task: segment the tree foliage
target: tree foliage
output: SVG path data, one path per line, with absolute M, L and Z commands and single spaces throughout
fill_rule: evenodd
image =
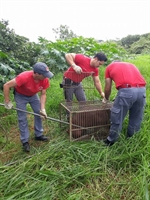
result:
M 140 39 L 136 42 L 132 44 L 129 50 L 129 52 L 133 54 L 133 53 L 136 54 L 149 54 L 150 50 L 150 34 L 148 35 L 147 35 L 140 37 Z
M 5 53 L 4 54 L 1 50 L 0 52 L 0 90 L 2 90 L 3 86 L 3 84 L 7 82 L 8 81 L 13 78 L 20 73 L 20 72 L 25 71 L 25 70 L 30 68 L 29 64 L 26 62 L 24 62 L 20 60 L 15 59 L 9 56 Z
M 145 34 L 141 36 L 137 35 L 133 36 L 128 36 L 120 41 L 98 41 L 93 38 L 85 38 L 81 36 L 77 36 L 70 30 L 68 26 L 62 25 L 58 28 L 53 30 L 56 34 L 56 42 L 49 41 L 44 38 L 39 37 L 39 43 L 29 42 L 28 38 L 20 36 L 15 34 L 14 30 L 10 30 L 8 26 L 8 21 L 2 20 L 0 23 L 0 89 L 2 88 L 3 84 L 7 81 L 11 79 L 21 72 L 30 69 L 31 66 L 38 61 L 45 62 L 53 73 L 62 72 L 68 68 L 68 64 L 66 63 L 65 56 L 66 53 L 80 53 L 88 56 L 93 57 L 96 53 L 101 52 L 105 53 L 108 58 L 108 62 L 105 64 L 108 64 L 112 61 L 118 59 L 123 60 L 128 58 L 128 52 L 131 54 L 148 53 L 150 49 L 150 34 Z
M 28 42 L 29 40 L 26 38 L 15 34 L 14 29 L 10 30 L 8 26 L 9 24 L 9 22 L 4 20 L 3 19 L 0 23 L 0 50 L 10 55 L 11 56 L 19 57 L 17 56 L 20 55 L 21 51 L 23 51 L 24 53 L 25 49 L 24 44 Z
M 147 34 L 137 35 L 129 35 L 126 37 L 122 38 L 119 42 L 129 53 L 135 54 L 139 54 L 143 53 L 148 54 L 149 52 L 149 45 L 150 37 L 150 33 L 145 33 Z
M 44 44 L 41 51 L 41 55 L 39 57 L 39 61 L 44 61 L 49 65 L 51 70 L 56 73 L 60 71 L 63 71 L 68 68 L 68 64 L 66 63 L 65 56 L 64 58 L 65 53 L 79 53 L 92 57 L 98 52 L 102 52 L 106 54 L 108 58 L 108 63 L 112 61 L 113 60 L 126 58 L 124 57 L 128 55 L 127 54 L 124 48 L 118 45 L 114 42 L 103 42 L 99 43 L 93 38 L 84 38 L 80 36 L 80 37 L 68 39 L 63 41 L 64 40 L 58 40 L 55 42 L 44 41 Z
M 129 49 L 133 43 L 139 40 L 140 39 L 140 35 L 128 35 L 128 36 L 121 39 L 121 44 L 124 48 Z
M 55 37 L 56 41 L 58 39 L 59 40 L 63 40 L 70 39 L 78 36 L 71 30 L 69 28 L 67 25 L 59 25 L 61 26 L 55 29 L 54 28 L 52 29 L 55 34 L 56 34 Z
M 1 21 L 0 22 L 0 50 L 8 55 L 13 58 L 27 62 L 32 65 L 33 64 L 36 62 L 37 58 L 37 57 L 40 53 L 40 46 L 37 44 L 33 42 L 31 43 L 28 38 L 21 36 L 17 35 L 13 29 L 12 30 L 8 27 L 9 23 L 8 21 L 3 20 Z

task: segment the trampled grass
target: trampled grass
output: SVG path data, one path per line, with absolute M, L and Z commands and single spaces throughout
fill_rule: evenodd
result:
M 45 133 L 51 140 L 47 143 L 35 142 L 33 132 L 33 116 L 29 116 L 29 122 L 31 150 L 29 154 L 23 153 L 19 138 L 19 132 L 17 122 L 16 111 L 9 111 L 0 106 L 0 114 L 1 118 L 0 127 L 0 153 L 1 157 L 0 161 L 0 199 L 5 200 L 51 200 L 119 200 L 123 199 L 128 200 L 149 200 L 150 184 L 150 146 L 149 125 L 150 107 L 149 100 L 150 96 L 149 79 L 150 62 L 148 56 L 139 56 L 136 60 L 132 60 L 139 68 L 147 82 L 147 104 L 145 109 L 144 118 L 140 132 L 136 134 L 130 139 L 126 140 L 126 128 L 128 120 L 126 119 L 123 125 L 123 129 L 119 139 L 112 147 L 105 147 L 101 141 L 99 142 L 92 139 L 90 141 L 70 142 L 66 132 L 67 125 L 60 127 L 58 122 L 50 121 L 43 121 Z M 48 91 L 46 109 L 49 117 L 59 118 L 59 103 L 63 101 L 63 92 L 59 85 L 61 81 L 61 74 L 57 74 L 51 82 L 51 87 Z M 93 97 L 97 99 L 100 96 L 95 92 Z M 112 96 L 117 92 L 114 89 Z M 88 93 L 89 97 L 94 94 Z M 3 102 L 2 97 L 0 102 Z

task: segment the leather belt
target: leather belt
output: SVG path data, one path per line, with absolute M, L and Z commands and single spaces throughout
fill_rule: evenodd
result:
M 134 85 L 128 84 L 124 84 L 117 87 L 118 90 L 122 88 L 129 88 L 138 87 L 136 88 L 141 87 L 145 87 L 145 84 L 132 84 Z
M 16 93 L 25 97 L 32 97 L 33 95 L 32 96 L 28 96 L 20 93 L 18 92 L 14 89 L 13 93 L 15 96 Z
M 65 85 L 75 85 L 77 86 L 81 83 L 79 82 L 75 82 L 68 78 L 65 78 Z

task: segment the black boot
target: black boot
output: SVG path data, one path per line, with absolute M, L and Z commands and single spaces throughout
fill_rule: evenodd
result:
M 42 135 L 38 137 L 35 137 L 35 140 L 42 141 L 48 141 L 49 140 L 48 137 L 47 137 L 43 135 Z
M 107 139 L 103 140 L 103 141 L 106 146 L 111 146 L 115 143 L 113 142 L 112 142 Z
M 30 147 L 28 142 L 24 142 L 26 143 L 23 143 L 23 150 L 26 152 L 30 152 Z

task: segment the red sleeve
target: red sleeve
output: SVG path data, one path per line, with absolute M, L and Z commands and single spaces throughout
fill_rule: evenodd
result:
M 108 66 L 105 71 L 105 78 L 110 78 L 109 73 L 109 71 Z
M 48 78 L 47 78 L 43 80 L 43 89 L 46 89 L 50 87 L 50 83 Z
M 74 60 L 77 65 L 81 64 L 80 63 L 81 61 L 82 63 L 84 59 L 84 55 L 80 54 L 76 54 L 75 56 L 75 60 Z

